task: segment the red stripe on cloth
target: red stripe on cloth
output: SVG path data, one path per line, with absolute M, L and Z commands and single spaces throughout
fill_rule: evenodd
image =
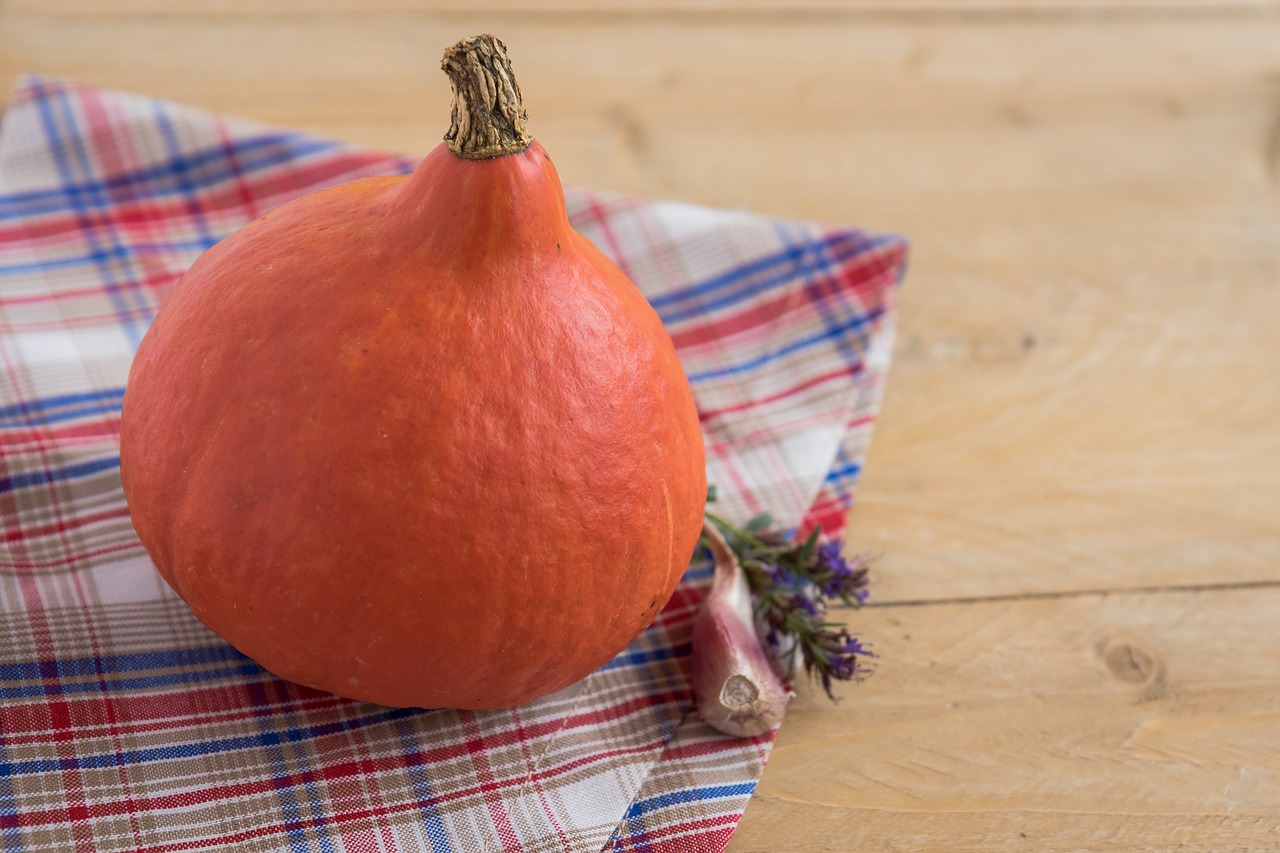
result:
M 241 849 L 240 845 L 256 840 L 308 829 L 318 829 L 328 826 L 335 826 L 341 831 L 344 824 L 368 821 L 418 809 L 421 805 L 415 801 L 392 805 L 346 812 L 335 811 L 322 817 L 291 821 L 198 839 L 136 848 L 132 853 L 179 853 L 183 851 L 203 850 L 212 848 L 222 850 Z
M 239 201 L 239 205 L 251 219 L 255 219 L 263 213 L 259 205 L 259 195 L 254 192 L 252 183 L 246 178 L 235 150 L 233 139 L 228 131 L 226 122 L 220 119 L 215 122 L 218 137 L 221 141 L 226 161 L 232 174 L 232 189 Z
M 122 519 L 129 517 L 128 508 L 121 506 L 98 512 L 75 516 L 71 521 L 56 522 L 40 525 L 10 528 L 5 531 L 3 539 L 7 544 L 24 539 L 55 534 L 62 534 L 106 521 Z M 128 547 L 134 547 L 131 542 Z
M 654 625 L 665 625 L 678 619 L 690 619 L 700 606 L 705 595 L 705 584 L 694 588 L 688 584 L 682 583 L 677 588 L 662 611 L 660 615 L 668 621 L 659 623 L 656 619 Z
M 107 211 L 93 210 L 70 213 L 52 213 L 28 217 L 17 224 L 0 226 L 0 247 L 8 243 L 30 247 L 100 236 L 101 230 L 113 228 L 147 246 L 155 244 L 155 237 L 172 233 L 176 229 L 158 230 L 157 225 L 176 220 L 184 221 L 197 215 L 228 217 L 229 213 L 239 220 L 248 221 L 257 217 L 261 200 L 270 199 L 273 207 L 313 189 L 340 181 L 354 173 L 375 172 L 383 168 L 388 175 L 401 174 L 399 161 L 393 157 L 378 155 L 350 155 L 303 164 L 293 164 L 282 174 L 288 176 L 288 183 L 283 182 L 280 169 L 265 170 L 248 177 L 237 171 L 230 185 L 201 188 L 202 208 L 194 213 L 185 197 L 178 195 L 158 198 L 122 199 Z M 226 222 L 228 232 L 240 223 Z M 128 173 L 122 165 L 118 173 Z
M 832 419 L 828 413 L 813 413 L 804 417 L 789 420 L 784 423 L 775 422 L 765 426 L 761 426 L 749 432 L 734 435 L 732 446 L 726 442 L 723 446 L 727 449 L 733 446 L 740 446 L 749 447 L 757 445 L 763 448 L 768 446 L 774 438 L 779 436 L 802 431 L 807 426 L 823 426 L 830 423 Z M 785 477 L 785 470 L 779 472 L 779 477 Z
M 732 813 L 715 815 L 696 820 L 656 826 L 614 841 L 608 853 L 626 853 L 632 851 L 647 853 L 689 853 L 692 849 L 702 853 L 718 853 L 726 848 L 736 828 L 741 815 L 740 807 L 735 807 Z M 696 842 L 689 838 L 696 834 Z
M 459 712 L 458 719 L 467 738 L 464 744 L 485 794 L 484 803 L 503 849 L 507 853 L 519 853 L 521 846 L 519 838 L 511 822 L 502 798 L 497 792 L 500 788 L 496 782 L 488 756 L 486 743 L 478 725 L 474 712 Z
M 720 469 L 726 474 L 729 480 L 728 486 L 740 497 L 750 517 L 761 512 L 762 506 L 755 489 L 751 487 L 749 477 L 742 472 L 739 466 L 733 463 L 733 450 L 730 443 L 717 438 L 711 433 L 704 435 L 707 455 L 716 457 L 720 465 Z M 724 488 L 724 484 L 713 483 L 708 485 Z
M 808 296 L 813 300 L 835 298 L 841 302 L 848 301 L 850 296 L 856 297 L 855 301 L 869 307 L 880 304 L 889 292 L 889 286 L 894 283 L 905 257 L 905 247 L 902 243 L 894 241 L 858 253 L 841 261 L 833 273 L 815 278 L 806 285 Z M 839 243 L 842 235 L 829 233 L 823 239 L 829 243 Z
M 907 246 L 905 242 L 894 240 L 875 249 L 861 254 L 854 259 L 844 264 L 836 277 L 841 289 L 851 294 L 864 304 L 870 306 L 879 305 L 894 296 L 894 286 L 898 281 L 906 262 Z
M 0 307 L 28 306 L 45 303 L 66 303 L 78 300 L 101 299 L 105 293 L 100 286 L 85 288 L 62 288 L 46 293 L 19 295 L 0 298 Z M 164 269 L 150 275 L 139 277 L 134 280 L 137 286 L 151 289 L 172 284 L 182 272 L 180 269 Z M 68 318 L 60 317 L 46 323 L 46 327 L 57 328 L 57 322 L 73 322 L 80 318 Z M 109 320 L 115 325 L 117 313 L 113 311 L 108 314 L 103 314 L 94 320 Z M 6 327 L 28 328 L 28 323 L 7 323 Z
M 351 701 L 329 694 L 318 694 L 313 698 L 291 695 L 290 691 L 278 691 L 277 699 L 254 705 L 247 704 L 247 683 L 239 682 L 231 687 L 190 688 L 161 694 L 115 694 L 114 703 L 121 719 L 118 724 L 121 734 L 140 735 L 262 718 L 275 718 L 282 710 L 299 711 L 314 715 Z M 55 728 L 47 713 L 47 704 L 42 700 L 37 702 L 9 703 L 0 707 L 0 721 L 3 725 L 6 742 L 17 744 L 34 744 L 47 741 Z M 60 700 L 71 715 L 71 725 L 81 739 L 99 738 L 105 735 L 102 710 L 103 698 L 97 694 L 77 694 Z M 272 676 L 264 675 L 262 680 L 267 686 L 283 684 Z M 233 697 L 244 700 L 231 705 L 227 700 Z
M 542 783 L 542 778 L 538 775 L 539 765 L 529 750 L 530 739 L 527 735 L 522 716 L 518 708 L 511 711 L 511 717 L 515 724 L 515 736 L 529 772 L 525 785 L 534 787 L 541 808 L 564 848 L 570 849 L 568 839 L 547 799 L 546 791 Z
M 628 252 L 623 249 L 611 224 L 608 212 L 599 196 L 591 198 L 586 213 L 599 227 L 603 240 L 607 245 L 603 247 L 608 255 L 628 278 L 632 277 L 627 261 Z
M 699 417 L 704 424 L 715 418 L 775 403 L 834 380 L 856 375 L 863 367 L 859 364 L 845 366 L 814 377 L 783 390 L 759 397 L 747 399 L 715 409 L 700 410 Z
M 320 714 L 340 706 L 353 705 L 352 701 L 287 683 L 266 675 L 256 686 L 276 694 L 255 699 L 256 692 L 244 684 L 179 690 L 162 693 L 113 695 L 112 701 L 119 714 L 119 731 L 130 734 L 145 734 L 215 723 L 222 724 L 256 718 L 275 718 L 282 709 L 304 711 L 314 720 L 328 719 Z M 97 694 L 82 694 L 58 699 L 70 717 L 57 725 L 50 717 L 46 700 L 0 705 L 0 718 L 7 741 L 26 744 L 47 741 L 52 732 L 70 727 L 82 738 L 102 737 L 105 720 L 102 697 Z M 682 703 L 686 697 L 663 691 L 568 716 L 524 725 L 523 736 L 533 741 L 561 731 L 601 726 L 656 706 Z M 456 742 L 415 753 L 414 765 L 454 760 L 469 753 L 465 742 Z M 491 737 L 496 743 L 513 743 L 517 735 L 512 730 Z
M 203 787 L 179 793 L 154 796 L 127 796 L 121 799 L 86 804 L 82 801 L 59 807 L 26 811 L 16 817 L 15 827 L 57 826 L 83 814 L 84 819 L 113 817 L 137 811 L 160 811 L 189 808 L 226 799 L 267 794 L 285 787 L 299 787 L 318 782 L 333 784 L 355 779 L 375 778 L 379 774 L 422 763 L 414 760 L 425 753 L 377 757 L 366 756 L 254 780 Z M 562 776 L 580 768 L 628 755 L 655 751 L 663 745 L 661 739 L 637 746 L 604 750 L 533 773 L 535 779 L 546 780 Z M 433 803 L 440 804 L 480 796 L 489 801 L 512 780 L 497 780 L 489 773 L 490 778 L 480 783 L 451 790 L 432 798 Z M 416 800 L 394 804 L 371 804 L 367 807 L 335 814 L 333 818 L 339 822 L 417 808 L 421 803 Z M 462 751 L 475 756 L 487 752 L 482 737 L 459 745 Z M 293 828 L 285 823 L 274 831 L 285 832 Z M 59 720 L 65 716 L 56 706 L 52 712 Z M 68 743 L 79 737 L 59 737 Z M 210 841 L 201 840 L 198 846 L 209 846 Z M 517 839 L 512 850 L 522 850 Z
M 798 300 L 795 293 L 784 293 L 776 298 L 748 303 L 744 309 L 715 319 L 700 317 L 695 325 L 686 327 L 682 324 L 671 331 L 671 336 L 678 350 L 694 349 L 709 344 L 723 347 L 726 338 L 762 327 L 776 327 L 784 314 L 801 309 L 811 309 L 810 304 Z
M 664 759 L 682 760 L 688 758 L 700 758 L 720 754 L 731 754 L 742 751 L 744 747 L 753 747 L 762 760 L 765 753 L 765 748 L 774 742 L 778 733 L 775 729 L 761 735 L 748 738 L 739 738 L 719 737 L 711 739 L 690 741 L 670 746 L 664 753 Z
M 59 427 L 25 427 L 14 429 L 0 429 L 0 446 L 10 453 L 33 452 L 43 446 L 56 446 L 62 449 L 79 446 L 94 445 L 116 440 L 119 434 L 119 414 L 104 416 L 95 413 L 92 420 Z
M 135 540 L 94 548 L 81 548 L 60 558 L 45 560 L 23 560 L 11 559 L 0 563 L 3 567 L 25 575 L 35 575 L 39 569 L 45 571 L 75 569 L 106 557 L 135 553 L 145 553 L 141 544 Z M 73 526 L 59 519 L 60 530 L 72 530 Z M 25 537 L 10 544 L 12 553 L 12 545 L 30 537 Z
M 822 530 L 823 534 L 829 537 L 837 537 L 841 535 L 847 523 L 847 516 L 850 505 L 849 500 L 833 497 L 819 500 L 811 507 L 798 529 L 797 536 L 806 537 L 815 527 Z
M 388 804 L 382 797 L 382 791 L 377 782 L 379 775 L 375 769 L 376 759 L 372 752 L 367 730 L 356 729 L 346 731 L 347 739 L 352 745 L 357 757 L 357 766 L 361 769 L 357 779 L 362 798 L 370 809 L 386 808 Z M 361 849 L 373 851 L 381 849 L 394 849 L 395 844 L 392 829 L 383 822 L 379 822 L 378 832 L 376 836 L 371 829 L 358 830 L 352 841 L 361 845 Z M 348 836 L 344 833 L 344 840 Z
M 18 324 L 0 324 L 0 333 L 12 334 L 17 332 L 54 331 L 85 328 L 92 329 L 110 325 L 114 326 L 116 322 L 136 323 L 150 320 L 153 314 L 152 310 L 145 308 L 136 308 L 119 311 L 112 311 L 90 316 L 54 321 L 38 322 L 25 322 Z

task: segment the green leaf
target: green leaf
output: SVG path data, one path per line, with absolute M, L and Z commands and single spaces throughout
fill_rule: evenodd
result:
M 799 553 L 799 558 L 801 562 L 808 562 L 817 546 L 821 531 L 820 527 L 815 526 L 801 547 Z
M 731 549 L 737 556 L 753 596 L 753 616 L 781 641 L 791 638 L 786 655 L 793 668 L 797 657 L 811 677 L 821 678 L 824 689 L 831 695 L 830 686 L 833 679 L 860 679 L 865 672 L 843 650 L 842 638 L 849 637 L 844 626 L 827 618 L 827 602 L 816 587 L 830 575 L 828 567 L 814 559 L 822 531 L 815 527 L 803 542 L 783 541 L 781 534 L 771 533 L 766 529 L 775 522 L 769 513 L 761 512 L 744 526 L 737 526 L 719 517 L 708 507 L 705 517 L 722 532 Z M 830 597 L 855 607 L 861 603 L 842 590 Z M 774 565 L 784 569 L 796 581 L 787 583 L 772 573 Z M 817 613 L 811 613 L 795 596 L 808 598 Z M 714 501 L 714 488 L 709 488 L 708 499 Z
M 708 503 L 715 502 L 717 499 L 717 490 L 715 484 L 708 484 L 707 491 L 707 497 L 706 499 Z

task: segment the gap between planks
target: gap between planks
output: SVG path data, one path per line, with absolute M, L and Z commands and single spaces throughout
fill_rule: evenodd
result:
M 1235 591 L 1261 589 L 1280 589 L 1280 580 L 1263 580 L 1204 584 L 1184 584 L 1150 585 L 1133 587 L 1103 588 L 948 597 L 933 599 L 907 599 L 868 602 L 858 609 L 884 609 L 925 607 L 964 604 L 975 604 L 1064 599 L 1107 596 L 1182 593 L 1202 593 L 1220 591 Z

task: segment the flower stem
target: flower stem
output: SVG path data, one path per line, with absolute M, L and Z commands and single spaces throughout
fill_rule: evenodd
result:
M 790 541 L 767 529 L 771 519 L 763 514 L 744 526 L 734 525 L 713 513 L 706 512 L 707 528 L 723 536 L 736 557 L 749 587 L 755 597 L 754 614 L 764 633 L 765 644 L 787 677 L 794 672 L 797 654 L 809 676 L 819 679 L 826 693 L 834 699 L 832 684 L 834 680 L 859 680 L 868 673 L 864 661 L 875 655 L 850 634 L 844 625 L 826 620 L 828 601 L 838 601 L 856 608 L 865 600 L 868 568 L 864 558 L 845 559 L 840 539 L 823 541 L 817 529 L 802 541 Z M 714 545 L 708 534 L 703 539 Z

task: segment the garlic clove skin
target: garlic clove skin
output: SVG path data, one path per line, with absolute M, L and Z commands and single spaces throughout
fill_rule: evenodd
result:
M 736 556 L 711 521 L 705 521 L 703 532 L 710 545 L 715 564 L 715 572 L 711 587 L 693 626 L 692 649 L 693 687 L 697 710 L 707 723 L 721 732 L 738 737 L 754 737 L 766 733 L 780 722 L 792 694 L 783 683 L 756 633 L 749 588 Z

